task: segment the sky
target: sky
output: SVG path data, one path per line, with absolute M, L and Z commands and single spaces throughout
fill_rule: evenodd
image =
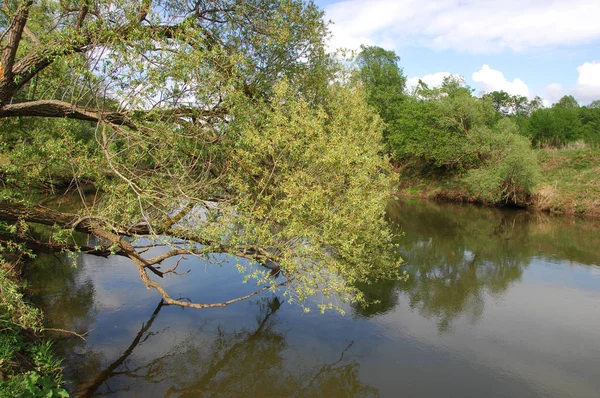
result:
M 376 45 L 395 52 L 401 58 L 400 65 L 408 79 L 407 84 L 414 85 L 421 79 L 430 85 L 439 85 L 444 77 L 451 74 L 462 76 L 477 94 L 498 90 L 531 98 L 541 96 L 548 105 L 556 102 L 564 95 L 573 95 L 583 106 L 600 97 L 600 0 L 343 0 L 315 0 L 316 4 L 325 10 L 325 18 L 333 23 L 330 27 L 332 36 L 329 45 L 332 50 L 337 48 L 358 49 L 361 44 Z

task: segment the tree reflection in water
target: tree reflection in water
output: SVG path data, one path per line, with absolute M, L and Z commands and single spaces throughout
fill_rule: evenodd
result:
M 429 203 L 393 202 L 388 208 L 389 220 L 404 234 L 399 241 L 400 247 L 410 278 L 407 283 L 384 282 L 360 287 L 368 299 L 381 301 L 372 307 L 354 309 L 358 316 L 368 317 L 389 311 L 396 307 L 401 291 L 408 298 L 410 307 L 417 310 L 421 315 L 436 320 L 440 333 L 451 331 L 453 320 L 464 315 L 474 324 L 484 312 L 484 296 L 489 295 L 500 295 L 514 282 L 520 279 L 532 256 L 531 229 L 527 227 L 530 222 L 531 215 L 523 212 L 453 206 L 448 212 L 443 205 Z
M 153 338 L 161 333 L 151 331 L 153 323 L 163 306 L 161 301 L 148 321 L 144 323 L 132 342 L 120 357 L 101 371 L 90 381 L 80 384 L 76 395 L 84 397 L 115 394 L 121 391 L 130 391 L 135 380 L 142 379 L 146 382 L 156 384 L 165 383 L 170 386 L 165 397 L 230 396 L 303 396 L 334 396 L 357 397 L 378 395 L 377 389 L 364 384 L 359 379 L 359 364 L 355 361 L 346 361 L 344 356 L 354 343 L 348 345 L 337 361 L 314 368 L 306 372 L 287 372 L 284 353 L 287 346 L 285 335 L 274 330 L 277 324 L 276 313 L 281 305 L 278 297 L 258 301 L 259 311 L 256 328 L 227 332 L 219 328 L 215 339 L 208 348 L 192 336 L 171 349 L 168 353 L 141 364 L 136 362 L 133 366 L 128 359 L 140 344 L 153 344 Z M 118 381 L 110 382 L 118 376 Z

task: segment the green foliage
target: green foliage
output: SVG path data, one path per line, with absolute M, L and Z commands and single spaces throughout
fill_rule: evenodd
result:
M 361 50 L 356 59 L 356 63 L 358 68 L 358 76 L 365 88 L 368 104 L 375 109 L 383 120 L 387 123 L 394 119 L 397 115 L 398 111 L 398 107 L 405 97 L 404 93 L 406 78 L 398 64 L 400 58 L 392 51 L 387 51 L 380 47 L 362 45 Z
M 550 108 L 539 109 L 534 112 L 529 119 L 525 127 L 527 136 L 531 139 L 533 145 L 540 146 L 547 146 L 560 147 L 570 142 L 576 141 L 583 138 L 582 122 L 580 119 L 580 113 L 581 109 L 575 99 L 571 96 L 564 96 L 561 100 Z
M 469 170 L 464 180 L 468 187 L 471 194 L 480 199 L 491 203 L 504 202 L 520 203 L 532 194 L 535 187 L 541 180 L 541 171 L 535 154 L 531 148 L 528 140 L 518 134 L 518 128 L 515 122 L 509 119 L 502 119 L 494 129 L 484 128 L 476 130 L 475 139 L 481 147 L 481 156 L 485 159 L 479 168 Z
M 36 196 L 36 187 L 52 192 L 56 189 L 61 190 L 65 186 L 82 179 L 93 180 L 98 177 L 97 149 L 93 146 L 94 128 L 90 123 L 65 119 L 46 119 L 21 118 L 17 119 L 0 119 L 0 179 L 4 184 L 4 188 L 0 192 L 0 200 L 7 201 L 31 202 Z
M 472 161 L 472 156 L 464 156 L 471 151 L 470 144 L 465 134 L 457 134 L 454 128 L 447 128 L 448 124 L 434 102 L 428 101 L 423 101 L 413 98 L 407 98 L 402 105 L 402 111 L 397 118 L 389 123 L 391 132 L 388 139 L 393 157 L 397 161 L 413 163 L 425 168 L 459 168 Z
M 237 141 L 233 157 L 239 160 L 239 168 L 230 174 L 229 186 L 241 193 L 236 202 L 236 219 L 243 227 L 227 237 L 231 243 L 251 242 L 257 245 L 276 248 L 283 260 L 280 267 L 295 278 L 294 289 L 288 292 L 291 299 L 303 299 L 320 291 L 328 296 L 360 300 L 360 292 L 352 287 L 355 282 L 381 278 L 399 278 L 400 273 L 391 235 L 383 217 L 392 175 L 387 159 L 380 157 L 382 123 L 366 104 L 361 89 L 331 85 L 326 107 L 314 107 L 297 97 L 289 85 L 284 82 L 275 87 L 275 94 L 271 102 L 253 107 L 242 99 L 233 128 L 243 133 Z M 297 258 L 309 259 L 309 265 Z
M 27 25 L 46 47 L 42 71 L 10 97 L 21 100 L 48 100 L 84 114 L 83 120 L 14 117 L 1 120 L 0 178 L 7 187 L 0 200 L 32 207 L 43 202 L 40 192 L 56 194 L 67 189 L 76 189 L 85 203 L 84 186 L 90 186 L 93 198 L 79 209 L 77 216 L 102 225 L 106 230 L 122 232 L 137 224 L 150 225 L 156 239 L 168 234 L 202 245 L 209 251 L 234 255 L 261 250 L 277 257 L 289 282 L 286 293 L 291 300 L 301 300 L 318 292 L 354 301 L 362 298 L 353 283 L 370 278 L 399 276 L 399 261 L 383 213 L 393 177 L 382 144 L 383 124 L 367 104 L 369 96 L 393 106 L 402 95 L 404 80 L 393 53 L 365 47 L 363 57 L 374 79 L 364 92 L 353 84 L 333 84 L 343 66 L 326 53 L 327 28 L 322 13 L 312 2 L 267 0 L 197 2 L 195 7 L 174 0 L 154 2 L 145 11 L 138 2 L 116 0 L 107 8 L 103 2 L 87 2 L 80 21 L 65 2 L 33 3 Z M 16 58 L 29 56 L 38 49 L 25 34 Z M 190 205 L 194 209 L 179 223 L 167 224 L 173 214 Z M 252 268 L 247 274 L 275 287 L 274 279 Z M 61 116 L 78 117 L 75 111 Z M 116 241 L 106 245 L 116 250 Z
M 388 139 L 395 161 L 411 164 L 426 174 L 437 172 L 443 176 L 455 176 L 467 186 L 472 195 L 480 200 L 491 202 L 517 202 L 531 195 L 540 178 L 540 172 L 536 157 L 527 139 L 519 134 L 519 122 L 539 104 L 537 100 L 530 102 L 524 97 L 511 96 L 503 92 L 495 92 L 479 98 L 472 96 L 472 90 L 460 79 L 447 77 L 440 88 L 430 88 L 421 81 L 412 97 L 406 98 L 401 104 L 395 117 L 388 124 L 390 132 Z M 465 178 L 459 177 L 466 172 Z
M 68 392 L 57 384 L 55 380 L 50 376 L 43 376 L 38 373 L 33 371 L 28 372 L 12 377 L 6 381 L 0 383 L 0 395 L 7 397 L 40 398 L 64 398 L 69 397 Z
M 34 331 L 40 331 L 42 326 L 41 321 L 41 312 L 27 303 L 24 299 L 19 284 L 15 281 L 15 277 L 8 269 L 9 265 L 5 260 L 0 257 L 0 327 L 7 325 L 14 325 L 24 329 L 30 329 Z
M 450 171 L 461 171 L 472 167 L 477 164 L 477 147 L 473 139 L 473 130 L 491 123 L 494 117 L 494 111 L 490 102 L 472 96 L 472 90 L 459 79 L 448 77 L 440 88 L 430 88 L 422 82 L 415 92 L 415 97 L 405 100 L 396 118 L 391 123 L 390 141 L 394 156 L 397 161 L 419 163 L 428 168 L 440 168 Z
M 579 111 L 579 117 L 581 124 L 581 136 L 584 141 L 594 147 L 600 146 L 600 106 L 593 106 L 593 103 L 586 107 L 581 107 Z
M 541 97 L 536 97 L 530 101 L 525 96 L 513 95 L 512 96 L 504 91 L 496 91 L 484 94 L 482 98 L 491 101 L 492 105 L 497 113 L 501 116 L 509 116 L 519 118 L 527 118 L 535 111 L 543 107 L 543 103 Z
M 38 332 L 42 330 L 41 312 L 24 300 L 22 289 L 5 259 L 0 256 L 0 375 L 4 376 L 0 379 L 0 397 L 68 397 L 68 393 L 63 388 L 61 361 L 55 357 L 52 351 L 52 343 L 48 341 L 41 341 L 30 332 Z M 29 369 L 32 364 L 34 369 Z M 22 360 L 28 358 L 27 362 Z

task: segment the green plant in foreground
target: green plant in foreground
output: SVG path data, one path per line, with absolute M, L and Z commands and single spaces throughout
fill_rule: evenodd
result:
M 28 372 L 11 378 L 8 381 L 0 383 L 0 397 L 13 397 L 32 398 L 43 397 L 51 398 L 68 397 L 69 395 L 65 389 L 58 387 L 54 379 L 50 376 L 43 376 L 33 371 Z
M 40 341 L 35 334 L 42 330 L 41 311 L 25 301 L 19 285 L 10 265 L 6 260 L 0 258 L 0 397 L 68 397 L 67 391 L 61 387 L 64 383 L 62 377 L 61 361 L 53 354 L 51 341 Z

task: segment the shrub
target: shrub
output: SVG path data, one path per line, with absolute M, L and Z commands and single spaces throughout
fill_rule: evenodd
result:
M 541 178 L 541 170 L 538 164 L 536 155 L 531 148 L 529 141 L 525 137 L 518 135 L 518 128 L 514 121 L 507 119 L 502 119 L 494 129 L 484 128 L 479 129 L 474 132 L 474 140 L 478 141 L 481 149 L 479 154 L 483 160 L 481 168 L 469 170 L 463 180 L 466 184 L 471 194 L 481 200 L 495 203 L 503 201 L 507 203 L 518 203 L 527 199 Z

